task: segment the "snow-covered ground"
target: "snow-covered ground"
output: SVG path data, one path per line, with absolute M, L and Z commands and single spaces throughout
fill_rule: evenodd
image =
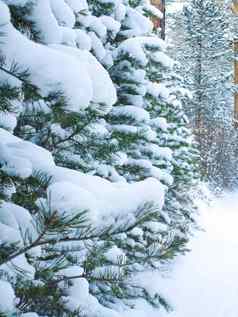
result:
M 203 230 L 197 232 L 191 240 L 189 246 L 190 252 L 183 256 L 179 256 L 162 274 L 157 272 L 149 272 L 141 276 L 143 286 L 152 294 L 159 290 L 161 294 L 173 308 L 173 311 L 169 313 L 150 309 L 147 304 L 140 300 L 138 301 L 136 309 L 133 313 L 129 312 L 122 317 L 238 317 L 238 206 L 238 193 L 227 194 L 221 199 L 216 200 L 209 206 L 204 203 L 199 203 L 200 207 L 200 215 L 198 221 Z
M 169 294 L 169 298 L 173 301 L 174 311 L 168 317 L 238 317 L 238 210 L 238 193 L 234 194 L 229 194 L 214 203 L 209 207 L 202 205 L 200 221 L 205 231 L 197 233 L 190 243 L 190 248 L 193 250 L 185 256 L 178 258 L 173 270 L 166 281 L 163 285 L 163 290 L 165 294 Z

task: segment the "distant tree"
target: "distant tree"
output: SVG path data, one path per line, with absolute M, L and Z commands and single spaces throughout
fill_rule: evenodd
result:
M 208 0 L 193 0 L 184 6 L 183 12 L 175 12 L 168 17 L 169 29 L 174 41 L 171 41 L 171 51 L 174 56 L 175 53 L 180 64 L 176 67 L 183 78 L 183 85 L 190 90 L 193 96 L 191 102 L 184 105 L 184 107 L 194 131 L 200 148 L 202 161 L 202 172 L 205 178 L 216 188 L 230 187 L 234 185 L 233 171 L 237 169 L 235 155 L 237 148 L 236 143 L 237 133 L 232 124 L 233 116 L 232 65 L 233 67 L 232 56 L 230 14 L 227 8 L 223 4 Z

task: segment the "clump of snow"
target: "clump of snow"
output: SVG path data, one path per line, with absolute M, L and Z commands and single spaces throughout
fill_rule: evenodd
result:
M 151 125 L 155 127 L 156 128 L 163 130 L 161 131 L 166 131 L 168 129 L 169 125 L 166 119 L 161 117 L 156 117 L 158 118 L 151 119 Z
M 32 173 L 32 166 L 31 162 L 26 159 L 13 154 L 13 153 L 7 146 L 0 143 L 0 156 L 1 170 L 8 174 L 10 176 L 14 176 L 24 178 L 22 179 L 29 177 Z
M 113 37 L 118 33 L 121 27 L 121 23 L 112 18 L 113 17 L 107 16 L 102 16 L 101 15 L 100 20 L 105 26 L 108 32 L 109 30 L 110 32 L 111 33 Z
M 62 35 L 62 44 L 69 46 L 76 47 L 76 34 L 74 30 L 68 27 L 61 27 Z
M 151 53 L 151 57 L 152 61 L 159 63 L 165 67 L 170 68 L 172 68 L 174 64 L 174 62 L 168 55 L 163 52 L 156 52 L 152 54 Z
M 80 23 L 86 28 L 88 28 L 94 34 L 99 38 L 97 39 L 101 38 L 102 40 L 105 39 L 105 38 L 107 34 L 107 29 L 100 19 L 92 15 L 88 14 L 86 15 L 81 15 L 79 18 Z
M 168 226 L 165 224 L 157 222 L 151 221 L 150 222 L 146 222 L 143 226 L 143 227 L 148 229 L 149 230 L 154 233 L 165 232 L 169 231 L 168 230 Z
M 17 124 L 17 119 L 15 114 L 14 113 L 6 112 L 1 112 L 0 115 L 0 126 L 1 128 L 5 128 L 6 130 L 13 131 L 15 128 Z
M 122 42 L 122 43 L 118 48 L 115 54 L 117 56 L 119 56 L 119 54 L 127 54 L 132 57 L 142 66 L 146 66 L 148 62 L 148 59 L 146 50 L 153 49 L 157 49 L 163 51 L 166 47 L 166 45 L 164 41 L 157 37 L 135 37 Z
M 79 309 L 81 313 L 86 314 L 89 316 L 117 317 L 120 315 L 110 309 L 106 308 L 99 304 L 96 298 L 90 294 L 89 289 L 89 284 L 87 280 L 83 276 L 83 269 L 79 267 L 75 266 L 71 266 L 71 267 L 61 270 L 59 273 L 66 277 L 76 277 L 70 281 L 72 282 L 66 291 L 65 289 L 63 281 L 59 286 L 64 289 L 65 293 L 64 299 L 66 303 L 66 307 L 73 312 Z
M 115 264 L 119 262 L 117 261 L 121 259 L 126 256 L 125 255 L 123 251 L 116 246 L 113 246 L 112 248 L 107 251 L 104 255 L 108 261 L 109 261 Z
M 19 247 L 23 247 L 26 241 L 23 239 L 35 239 L 37 235 L 36 229 L 33 224 L 33 219 L 28 210 L 22 207 L 17 205 L 10 202 L 6 202 L 2 201 L 0 207 L 0 243 L 17 243 Z M 33 267 L 27 263 L 26 259 L 24 254 L 23 254 L 13 259 L 12 264 L 17 266 L 33 276 L 35 271 Z M 37 254 L 40 250 L 39 247 L 30 251 L 31 255 Z M 7 266 L 10 270 L 9 264 L 11 266 L 9 263 Z M 0 268 L 3 269 L 5 265 Z M 13 272 L 15 274 L 14 270 L 11 274 L 11 276 Z
M 62 181 L 55 182 L 49 186 L 48 191 L 48 196 L 50 200 L 52 207 L 59 213 L 63 215 L 67 213 L 69 215 L 73 215 L 79 212 L 84 211 L 90 211 L 90 220 L 95 221 L 96 216 L 98 216 L 100 208 L 97 203 L 97 201 L 90 191 L 86 190 L 82 187 L 76 185 L 68 181 Z
M 71 206 L 71 210 L 83 210 L 87 207 L 91 211 L 92 219 L 97 219 L 97 223 L 110 224 L 119 215 L 124 217 L 125 222 L 127 218 L 133 221 L 135 210 L 147 202 L 151 202 L 157 205 L 161 210 L 164 202 L 164 187 L 160 182 L 153 178 L 149 178 L 143 181 L 131 184 L 123 183 L 112 183 L 102 178 L 95 176 L 86 175 L 77 171 L 59 167 L 55 167 L 51 172 L 53 185 L 58 187 L 54 195 L 57 208 L 60 203 L 66 204 L 65 201 L 68 201 L 68 205 Z M 61 182 L 67 182 L 67 192 L 65 192 L 65 185 Z M 62 196 L 62 200 L 58 198 Z M 54 185 L 55 183 L 59 185 Z M 70 183 L 72 184 L 70 188 Z
M 73 111 L 78 111 L 83 108 L 84 109 L 88 106 L 93 96 L 91 80 L 83 64 L 73 57 L 46 46 L 30 41 L 18 31 L 14 29 L 12 25 L 8 24 L 1 29 L 5 34 L 6 41 L 2 44 L 1 49 L 3 53 L 6 53 L 7 60 L 6 61 L 10 66 L 12 62 L 17 62 L 22 69 L 27 69 L 30 74 L 30 80 L 35 86 L 39 88 L 41 94 L 46 97 L 51 93 L 55 93 L 57 91 L 64 92 L 68 104 L 68 108 Z M 25 51 L 31 51 L 31 55 L 26 56 Z M 68 66 L 62 69 L 62 65 L 66 65 Z
M 33 4 L 32 11 L 31 9 L 31 14 L 28 18 L 30 21 L 34 23 L 34 27 L 36 31 L 40 33 L 41 40 L 44 44 L 57 43 L 61 43 L 62 39 L 62 33 L 59 25 L 52 11 L 50 0 L 42 0 L 40 1 L 35 1 Z
M 78 13 L 82 11 L 87 11 L 88 9 L 88 5 L 86 0 L 65 0 L 66 3 L 72 8 L 75 13 Z
M 75 29 L 76 38 L 76 42 L 79 49 L 86 50 L 90 51 L 92 47 L 91 39 L 87 34 L 85 31 L 79 29 Z
M 155 17 L 159 18 L 157 19 L 162 19 L 163 17 L 163 13 L 155 6 L 150 4 L 149 1 L 143 5 L 141 9 L 145 11 L 146 12 L 147 12 Z
M 44 170 L 46 166 L 47 168 L 54 166 L 54 161 L 51 153 L 46 150 L 45 149 L 27 141 L 22 141 L 21 139 L 14 136 L 5 130 L 0 128 L 0 161 L 2 166 L 1 169 L 5 171 L 8 175 L 23 177 L 21 178 L 26 178 L 32 175 L 33 171 L 37 171 Z
M 1 0 L 0 3 L 0 25 L 8 24 L 10 21 L 10 13 L 8 8 Z
M 93 32 L 89 32 L 88 35 L 90 36 L 92 45 L 92 49 L 95 55 L 99 61 L 101 61 L 105 58 L 106 54 L 106 51 L 102 43 L 102 42 L 97 35 Z
M 131 118 L 138 122 L 147 122 L 150 120 L 150 116 L 148 112 L 145 110 L 141 108 L 139 108 L 135 106 L 127 105 L 129 106 L 122 105 L 124 106 L 120 106 L 114 107 L 110 113 L 111 116 L 116 116 L 114 117 L 123 116 L 130 118 Z
M 152 21 L 133 8 L 128 7 L 126 12 L 126 16 L 124 20 L 125 30 L 124 30 L 119 33 L 128 38 L 132 37 L 136 36 L 135 37 L 139 36 L 146 35 L 152 32 L 153 28 L 153 24 Z
M 58 22 L 60 26 L 66 26 L 70 28 L 73 28 L 75 24 L 75 16 L 71 8 L 66 3 L 64 0 L 50 0 L 52 11 Z
M 0 223 L 0 243 L 3 244 L 15 243 L 17 244 L 19 243 L 22 247 L 22 243 L 21 236 L 18 230 L 14 229 L 7 225 L 5 225 L 2 223 Z
M 142 148 L 143 150 L 143 152 L 147 152 L 148 153 L 154 158 L 159 158 L 164 159 L 168 161 L 171 161 L 173 157 L 173 152 L 170 148 L 166 147 L 161 147 L 156 144 L 148 144 Z
M 120 22 L 123 21 L 126 15 L 126 6 L 120 1 L 116 1 L 114 2 L 115 6 L 115 20 Z M 100 1 L 103 2 L 102 0 Z
M 155 98 L 161 98 L 165 100 L 168 100 L 170 96 L 171 92 L 172 91 L 168 88 L 167 88 L 166 84 L 162 83 L 152 83 L 150 82 L 147 86 L 147 93 L 154 97 Z
M 116 90 L 111 80 L 107 71 L 103 67 L 90 52 L 69 47 L 61 45 L 62 46 L 52 46 L 59 49 L 73 57 L 77 58 L 80 63 L 86 68 L 86 70 L 90 77 L 92 85 L 92 91 L 93 95 L 92 98 L 92 102 L 105 104 L 111 107 L 115 103 L 117 99 L 116 94 Z
M 14 305 L 15 295 L 13 290 L 11 284 L 5 281 L 1 280 L 0 281 L 0 292 L 1 296 L 0 307 L 0 312 L 7 314 L 7 313 L 11 313 L 14 309 Z

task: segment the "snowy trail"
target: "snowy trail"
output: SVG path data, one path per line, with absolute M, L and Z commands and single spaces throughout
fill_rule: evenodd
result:
M 199 232 L 192 240 L 190 244 L 192 251 L 185 256 L 178 258 L 173 270 L 163 286 L 163 290 L 172 301 L 174 308 L 174 312 L 165 316 L 172 317 L 238 317 L 238 194 L 228 195 L 224 198 L 219 200 L 210 207 L 202 207 L 201 221 L 205 232 Z

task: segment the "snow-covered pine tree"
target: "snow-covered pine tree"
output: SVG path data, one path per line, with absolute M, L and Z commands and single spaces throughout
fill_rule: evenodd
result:
M 202 172 L 206 179 L 210 181 L 214 187 L 229 187 L 234 186 L 234 178 L 232 174 L 237 168 L 234 157 L 237 150 L 236 142 L 237 134 L 232 124 L 233 115 L 232 78 L 232 49 L 230 31 L 231 23 L 230 25 L 229 9 L 220 2 L 205 0 L 195 0 L 185 5 L 183 12 L 175 12 L 168 19 L 173 40 L 171 43 L 171 53 L 176 56 L 181 65 L 178 70 L 184 80 L 183 84 L 190 90 L 193 96 L 192 101 L 184 105 L 185 110 L 196 135 L 201 152 L 202 164 Z
M 38 3 L 30 1 L 21 6 L 13 4 L 10 6 L 13 22 L 22 33 L 38 42 L 48 45 L 82 61 L 83 66 L 81 72 L 85 78 L 84 82 L 93 81 L 91 91 L 85 90 L 85 96 L 95 94 L 88 107 L 87 97 L 84 101 L 85 105 L 77 111 L 69 111 L 64 107 L 69 101 L 61 92 L 61 86 L 45 100 L 35 94 L 28 94 L 24 101 L 25 105 L 24 110 L 21 115 L 17 129 L 17 134 L 25 139 L 32 140 L 39 145 L 50 150 L 58 164 L 83 171 L 99 174 L 98 170 L 106 169 L 105 162 L 111 162 L 111 154 L 115 149 L 115 145 L 106 126 L 105 115 L 109 110 L 116 99 L 115 90 L 111 83 L 109 76 L 98 61 L 89 53 L 90 49 L 99 60 L 105 60 L 110 66 L 110 53 L 104 46 L 110 34 L 111 39 L 120 25 L 115 20 L 113 25 L 109 17 L 99 18 L 91 14 L 86 1 L 77 2 L 51 1 Z M 39 16 L 44 10 L 47 23 L 43 23 Z M 90 80 L 85 73 L 85 64 L 91 75 Z M 108 173 L 113 174 L 114 170 L 110 167 Z M 78 84 L 83 83 L 82 78 Z M 83 95 L 83 89 L 79 94 Z
M 122 240 L 118 239 L 118 245 L 125 250 L 132 263 L 137 263 L 138 270 L 144 270 L 140 263 L 145 262 L 152 266 L 156 267 L 161 260 L 172 257 L 178 252 L 183 250 L 186 239 L 187 224 L 190 220 L 193 205 L 187 191 L 195 177 L 194 170 L 195 162 L 195 155 L 189 130 L 184 129 L 187 123 L 180 105 L 171 91 L 165 84 L 158 85 L 154 82 L 163 79 L 163 72 L 168 72 L 168 68 L 173 62 L 164 54 L 164 43 L 152 33 L 153 25 L 148 17 L 154 16 L 158 17 L 162 14 L 148 2 L 137 2 L 128 4 L 117 2 L 109 2 L 91 1 L 90 6 L 93 13 L 99 17 L 103 13 L 120 22 L 121 27 L 114 40 L 107 38 L 110 43 L 107 47 L 111 51 L 114 58 L 113 65 L 108 69 L 117 88 L 119 101 L 108 114 L 107 121 L 115 147 L 115 152 L 107 166 L 97 171 L 101 175 L 114 181 L 123 178 L 130 182 L 134 182 L 151 176 L 156 177 L 166 184 L 171 186 L 171 190 L 168 194 L 167 206 L 163 214 L 154 214 L 150 221 L 138 228 L 138 235 L 133 234 L 123 235 Z M 154 103 L 159 104 L 157 114 L 149 104 L 150 94 L 154 95 Z M 150 79 L 144 70 L 148 63 L 151 73 Z M 113 164 L 113 174 L 108 173 L 108 167 Z M 167 124 L 166 117 L 169 111 L 171 118 L 169 118 L 171 124 Z M 144 35 L 152 36 L 144 39 L 138 37 Z M 141 62 L 139 55 L 143 55 L 145 60 Z M 169 100 L 171 105 L 161 106 Z M 174 176 L 177 184 L 171 185 Z M 176 175 L 171 175 L 174 168 Z M 166 216 L 169 211 L 171 219 Z M 174 155 L 172 155 L 172 148 L 174 148 Z M 171 112 L 167 109 L 172 107 Z M 149 57 L 153 54 L 154 58 Z
M 186 91 L 179 87 L 179 80 L 170 79 L 174 76 L 174 72 L 169 70 L 173 63 L 171 59 L 166 56 L 164 43 L 153 34 L 153 26 L 148 19 L 143 28 L 137 28 L 136 19 L 130 24 L 127 17 L 126 23 L 122 22 L 122 27 L 117 37 L 119 46 L 116 51 L 114 65 L 109 71 L 118 88 L 118 102 L 109 115 L 112 126 L 113 134 L 119 141 L 119 149 L 118 156 L 122 157 L 121 165 L 116 168 L 130 182 L 150 176 L 157 177 L 175 193 L 177 191 L 176 197 L 170 205 L 172 198 L 169 190 L 168 195 L 168 209 L 174 217 L 177 210 L 182 224 L 193 208 L 189 197 L 187 204 L 185 198 L 181 206 L 178 202 L 182 198 L 183 187 L 185 193 L 193 181 L 197 154 L 191 138 L 191 133 L 186 127 L 188 123 L 183 111 L 182 106 L 190 101 L 183 96 Z M 143 4 L 134 2 L 131 6 L 134 11 L 142 12 Z M 127 40 L 129 36 L 134 37 Z M 172 186 L 172 179 L 175 180 Z M 184 219 L 182 213 L 186 215 Z
M 157 71 L 159 65 L 170 61 L 163 52 L 163 42 L 151 34 L 153 25 L 144 14 L 159 15 L 158 11 L 147 3 L 108 3 L 108 9 L 96 11 L 96 5 L 74 0 L 10 1 L 0 1 L 1 31 L 3 35 L 1 45 L 1 54 L 3 61 L 1 76 L 7 76 L 7 80 L 18 79 L 20 87 L 14 83 L 10 99 L 20 98 L 15 111 L 19 119 L 7 130 L 13 130 L 18 138 L 2 128 L 1 137 L 5 143 L 1 159 L 1 169 L 9 184 L 15 183 L 8 197 L 4 197 L 1 223 L 7 225 L 6 230 L 14 229 L 14 244 L 18 239 L 20 243 L 15 249 L 15 244 L 3 248 L 1 287 L 8 287 L 8 307 L 0 307 L 3 313 L 19 313 L 23 315 L 33 311 L 41 315 L 56 316 L 118 316 L 116 310 L 134 308 L 138 297 L 157 307 L 167 304 L 159 293 L 151 291 L 134 278 L 150 266 L 157 267 L 160 262 L 170 258 L 184 247 L 185 237 L 177 234 L 185 223 L 184 219 L 179 223 L 174 213 L 181 215 L 178 205 L 172 203 L 173 214 L 167 215 L 168 206 L 162 211 L 164 189 L 159 181 L 152 179 L 136 182 L 153 175 L 168 185 L 172 182 L 174 167 L 179 161 L 174 162 L 175 154 L 171 152 L 172 147 L 182 151 L 176 135 L 185 136 L 183 128 L 178 134 L 177 118 L 174 111 L 169 112 L 168 107 L 176 108 L 176 102 L 170 89 L 154 82 L 164 77 Z M 116 67 L 122 62 L 123 55 L 127 66 L 129 57 L 125 55 L 132 42 L 144 58 L 143 68 L 140 59 L 133 55 L 129 56 L 134 68 L 130 79 L 133 83 L 135 73 L 143 107 L 137 107 L 131 98 L 129 108 L 121 99 L 114 111 L 109 111 L 116 98 L 114 88 L 109 76 L 98 60 L 108 68 L 114 79 Z M 116 122 L 120 116 L 139 132 L 124 143 L 120 141 L 121 135 L 115 130 Z M 114 181 L 126 179 L 133 184 L 113 184 L 100 178 L 83 174 L 74 170 L 99 174 Z M 119 96 L 123 96 L 123 88 L 128 98 L 128 81 L 124 87 L 116 80 Z M 134 156 L 137 143 L 141 147 L 139 157 Z M 6 264 L 11 260 L 15 269 L 6 270 Z M 136 167 L 136 171 L 128 173 L 128 165 Z M 143 159 L 146 166 L 136 164 L 137 159 Z M 26 219 L 25 223 L 20 222 L 19 214 Z M 173 134 L 176 141 L 168 146 L 168 140 L 173 141 Z M 10 22 L 8 8 L 10 9 L 13 27 Z M 16 296 L 19 302 L 14 306 L 13 301 Z M 28 270 L 30 275 L 18 273 Z M 185 165 L 176 175 L 186 170 Z M 51 153 L 60 167 L 55 165 Z M 170 122 L 165 118 L 170 112 Z M 6 200 L 15 205 L 5 205 Z M 14 213 L 10 220 L 5 218 Z M 155 112 L 157 106 L 160 115 Z M 149 101 L 154 96 L 154 103 Z M 144 38 L 140 35 L 151 35 Z
M 160 16 L 160 12 L 147 2 L 136 1 L 125 4 L 111 2 L 91 1 L 90 6 L 95 15 L 100 16 L 101 12 L 115 19 L 118 17 L 117 10 L 123 13 L 124 17 L 119 20 L 121 27 L 114 40 L 110 42 L 110 48 L 113 52 L 114 62 L 109 72 L 117 88 L 118 96 L 118 102 L 107 116 L 107 122 L 116 146 L 113 161 L 114 176 L 118 174 L 129 182 L 134 182 L 151 176 L 156 177 L 169 187 L 163 213 L 154 214 L 150 221 L 138 227 L 138 235 L 131 234 L 122 236 L 122 240 L 118 242 L 121 248 L 126 249 L 131 262 L 137 262 L 139 271 L 145 269 L 139 264 L 143 261 L 156 268 L 162 259 L 167 259 L 183 249 L 187 238 L 188 225 L 191 221 L 191 217 L 194 207 L 189 192 L 195 179 L 196 160 L 198 156 L 193 144 L 190 131 L 186 128 L 187 120 L 183 112 L 181 102 L 175 98 L 188 101 L 181 95 L 182 89 L 173 85 L 173 81 L 168 83 L 169 66 L 173 63 L 164 52 L 164 43 L 157 38 L 149 17 L 154 16 Z M 103 176 L 114 181 L 118 179 L 108 173 L 106 169 L 100 171 Z
M 62 126 L 58 130 L 58 134 L 67 132 L 67 120 L 72 120 L 90 105 L 110 108 L 115 98 L 115 92 L 109 76 L 105 70 L 90 53 L 72 49 L 68 56 L 62 35 L 71 29 L 61 29 L 55 16 L 60 20 L 66 8 L 72 13 L 64 1 L 55 2 L 56 8 L 51 1 L 12 1 L 9 7 L 0 0 L 1 53 L 1 126 L 0 130 L 1 204 L 0 222 L 1 228 L 1 270 L 0 287 L 5 299 L 0 304 L 1 315 L 11 316 L 17 314 L 24 316 L 118 316 L 117 312 L 104 306 L 122 296 L 122 292 L 126 292 L 128 285 L 127 280 L 134 272 L 127 269 L 126 253 L 117 247 L 118 236 L 132 231 L 138 224 L 146 221 L 153 214 L 162 208 L 163 200 L 163 188 L 157 180 L 150 180 L 132 185 L 114 185 L 105 180 L 61 167 L 56 166 L 50 152 L 45 149 L 51 149 L 57 160 L 53 139 L 55 130 L 52 126 L 58 120 Z M 104 90 L 100 90 L 93 78 L 98 75 Z M 10 21 L 10 11 L 12 15 L 13 26 Z M 73 6 L 74 1 L 66 1 Z M 135 297 L 133 293 L 126 298 Z M 68 165 L 66 160 L 62 165 Z M 18 137 L 12 134 L 13 130 Z M 96 298 L 100 299 L 101 305 Z
M 118 103 L 109 114 L 112 127 L 113 135 L 119 142 L 119 150 L 124 161 L 118 168 L 119 173 L 125 177 L 130 183 L 151 176 L 158 178 L 168 189 L 164 210 L 164 215 L 160 213 L 151 218 L 149 223 L 142 224 L 141 228 L 144 233 L 142 237 L 143 244 L 135 238 L 132 251 L 136 250 L 142 259 L 143 254 L 147 254 L 147 259 L 151 258 L 149 265 L 157 267 L 161 260 L 161 249 L 164 254 L 164 260 L 182 250 L 187 239 L 188 225 L 191 221 L 191 217 L 194 207 L 189 192 L 196 177 L 195 168 L 198 155 L 194 147 L 190 131 L 186 128 L 187 120 L 182 109 L 182 103 L 175 97 L 179 95 L 179 87 L 175 87 L 164 74 L 169 72 L 172 61 L 163 51 L 164 44 L 161 40 L 151 34 L 151 37 L 137 37 L 123 41 L 118 48 L 115 63 L 111 71 L 113 80 L 118 85 Z M 132 252 L 131 257 L 135 256 Z

